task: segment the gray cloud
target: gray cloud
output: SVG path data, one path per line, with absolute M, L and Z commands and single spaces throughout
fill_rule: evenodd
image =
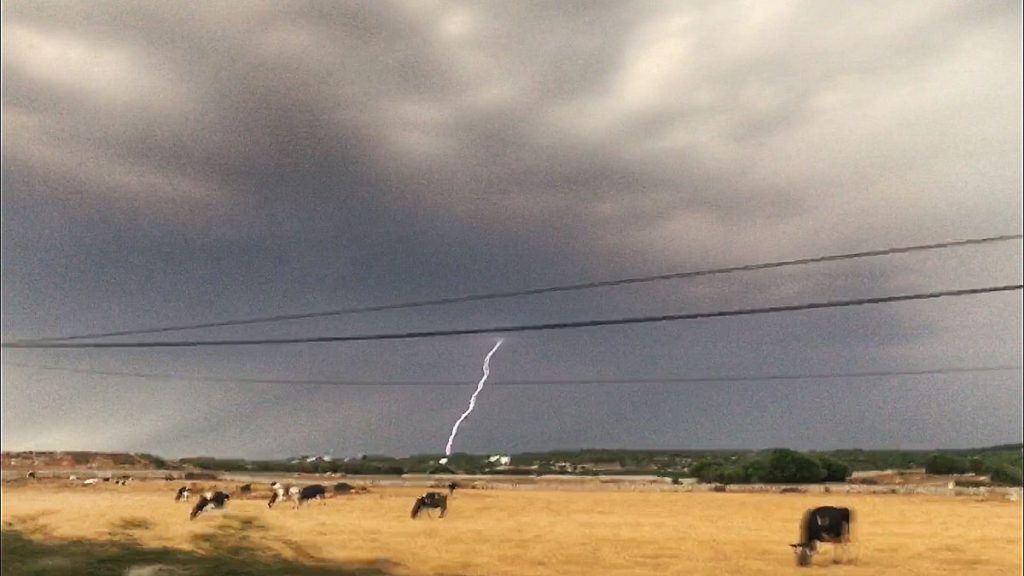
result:
M 3 5 L 3 330 L 5 339 L 297 311 L 542 285 L 1003 233 L 1021 228 L 1020 5 L 881 4 L 594 3 L 517 5 L 298 2 L 200 5 L 21 3 Z M 928 385 L 837 384 L 637 390 L 499 390 L 466 430 L 466 446 L 481 450 L 556 445 L 891 445 L 900 441 L 955 445 L 1003 441 L 1020 435 L 1020 410 L 1005 403 L 1019 391 L 1019 374 L 984 377 L 958 412 L 916 401 Z M 1020 361 L 1020 298 L 994 296 L 912 305 L 516 338 L 495 361 L 508 378 L 843 370 Z M 4 372 L 4 446 L 86 439 L 107 449 L 148 444 L 170 453 L 261 453 L 303 449 L 431 450 L 464 399 L 460 390 L 430 392 L 231 389 L 204 402 L 153 386 L 10 369 Z M 506 323 L 773 304 L 1012 282 L 1022 276 L 1019 244 L 584 294 L 222 331 L 226 335 L 331 333 Z M 381 378 L 474 377 L 486 342 L 456 340 L 395 345 L 137 353 L 4 353 L 5 357 L 88 367 L 218 374 Z M 129 417 L 99 433 L 85 432 L 86 424 L 134 393 Z M 847 415 L 839 431 L 802 415 L 828 398 Z M 997 425 L 965 434 L 988 405 L 1002 410 Z M 879 414 L 898 409 L 913 426 L 889 425 Z M 59 418 L 33 419 L 49 401 L 59 406 Z M 934 384 L 954 395 L 958 381 Z M 272 431 L 274 445 L 251 438 Z

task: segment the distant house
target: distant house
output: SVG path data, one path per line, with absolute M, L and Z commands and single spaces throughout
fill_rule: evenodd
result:
M 511 464 L 511 457 L 507 455 L 496 454 L 489 457 L 488 460 L 489 463 L 499 466 L 507 466 Z

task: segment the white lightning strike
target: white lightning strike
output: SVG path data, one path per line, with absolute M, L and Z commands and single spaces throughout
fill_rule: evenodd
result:
M 455 423 L 453 427 L 445 448 L 445 457 L 438 461 L 441 465 L 446 464 L 452 451 L 452 445 L 460 425 L 474 409 L 477 397 L 481 391 L 489 375 L 489 363 L 492 356 L 503 343 L 503 339 L 499 339 L 495 345 L 485 357 L 482 368 L 483 375 L 479 382 L 475 391 L 472 395 L 467 409 L 459 418 Z

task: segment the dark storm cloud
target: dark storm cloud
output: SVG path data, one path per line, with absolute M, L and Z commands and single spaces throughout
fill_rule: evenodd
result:
M 776 259 L 1002 233 L 1021 229 L 1020 7 L 1015 4 L 870 3 L 838 8 L 817 3 L 340 4 L 315 2 L 181 5 L 19 2 L 3 5 L 3 330 L 5 339 L 303 311 Z M 986 433 L 964 434 L 980 406 L 1006 406 L 1020 374 L 986 376 L 960 417 L 914 400 L 923 388 L 871 384 L 701 388 L 497 390 L 464 429 L 466 448 L 484 450 L 575 445 L 894 445 L 916 433 L 945 446 L 1002 441 L 1020 433 L 1017 407 Z M 437 450 L 467 390 L 387 391 L 220 387 L 195 408 L 199 385 L 160 386 L 5 368 L 4 443 L 29 445 L 46 428 L 45 445 L 58 448 L 76 439 L 98 447 L 269 455 L 286 450 Z M 1021 352 L 1019 299 L 1002 297 L 748 319 L 516 337 L 495 357 L 496 379 L 800 372 L 1015 362 Z M 1005 283 L 1021 277 L 1020 243 L 979 249 L 555 297 L 227 330 L 222 335 L 289 335 L 452 327 L 741 307 Z M 4 353 L 25 362 L 178 373 L 327 378 L 474 378 L 488 341 L 464 339 L 396 344 L 187 352 Z M 805 422 L 799 415 L 829 398 L 847 415 L 840 435 L 829 431 L 827 418 Z M 86 433 L 87 423 L 116 406 L 127 416 L 111 430 Z M 914 428 L 878 424 L 881 407 L 900 407 Z M 34 417 L 49 399 L 61 406 L 52 422 Z M 278 438 L 273 446 L 251 440 L 261 429 Z

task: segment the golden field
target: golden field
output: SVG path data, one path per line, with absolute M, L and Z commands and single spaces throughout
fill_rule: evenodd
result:
M 749 575 L 822 573 L 836 575 L 1021 574 L 1022 512 L 1021 503 L 970 498 L 897 495 L 761 494 L 618 491 L 460 490 L 450 499 L 448 518 L 409 519 L 409 511 L 421 488 L 380 488 L 364 495 L 340 496 L 293 511 L 291 503 L 268 509 L 263 498 L 233 499 L 225 510 L 209 512 L 190 522 L 187 515 L 192 505 L 172 502 L 178 483 L 140 482 L 126 487 L 109 485 L 84 487 L 53 482 L 4 489 L 2 501 L 3 574 L 216 574 L 543 575 L 566 574 L 640 575 L 644 574 Z M 854 563 L 833 565 L 831 545 L 823 545 L 811 568 L 797 568 L 789 544 L 798 538 L 798 521 L 805 510 L 823 503 L 854 508 Z

